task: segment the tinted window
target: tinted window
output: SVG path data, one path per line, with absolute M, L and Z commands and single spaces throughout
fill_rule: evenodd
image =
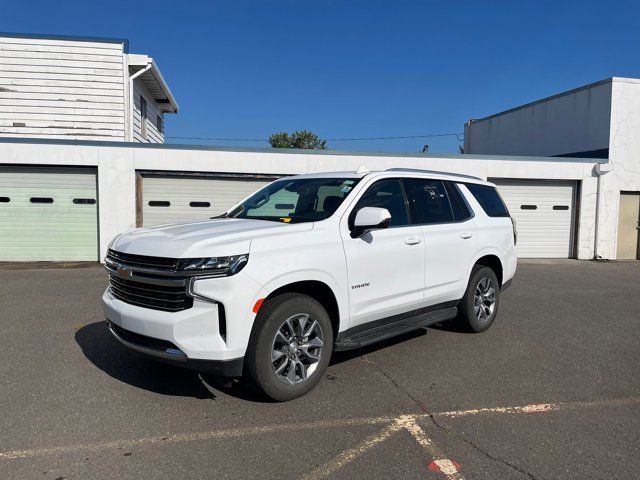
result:
M 337 209 L 359 181 L 359 178 L 325 178 L 312 178 L 284 179 L 273 182 L 257 192 L 248 199 L 227 214 L 228 217 L 257 219 L 290 223 L 319 221 L 330 217 Z
M 466 186 L 481 206 L 488 216 L 493 217 L 509 217 L 510 215 L 507 209 L 495 188 L 490 186 L 475 184 L 465 184 Z
M 454 183 L 450 182 L 445 182 L 445 184 L 453 212 L 455 221 L 463 221 L 468 219 L 472 217 L 473 215 L 469 207 L 461 193 L 458 187 Z
M 408 216 L 401 184 L 399 180 L 393 179 L 378 181 L 370 187 L 358 201 L 351 214 L 349 220 L 350 227 L 353 225 L 357 211 L 365 207 L 375 207 L 387 209 L 391 215 L 391 221 L 390 226 L 396 226 L 409 225 Z
M 445 223 L 454 221 L 453 214 L 445 187 L 443 181 L 422 179 L 405 178 L 403 181 L 405 185 L 411 213 L 412 223 L 417 224 L 424 224 Z

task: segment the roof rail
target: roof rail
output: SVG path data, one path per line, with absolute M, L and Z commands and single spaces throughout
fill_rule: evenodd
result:
M 469 175 L 447 172 L 430 170 L 414 168 L 402 168 L 398 167 L 396 168 L 390 168 L 384 171 L 414 172 L 419 173 L 446 175 L 483 181 L 485 181 L 479 177 Z

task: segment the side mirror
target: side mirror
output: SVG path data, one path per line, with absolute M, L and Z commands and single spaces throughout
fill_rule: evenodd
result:
M 374 207 L 364 207 L 357 211 L 356 215 L 351 233 L 352 238 L 357 238 L 372 230 L 387 228 L 390 224 L 391 220 L 391 214 L 387 209 Z

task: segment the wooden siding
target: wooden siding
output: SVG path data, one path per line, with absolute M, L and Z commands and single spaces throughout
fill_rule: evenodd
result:
M 43 138 L 55 138 L 101 140 L 125 140 L 125 109 L 123 59 L 123 48 L 121 44 L 64 40 L 0 37 L 0 136 Z
M 156 129 L 156 115 L 163 117 L 162 113 L 157 107 L 156 103 L 138 79 L 135 79 L 133 89 L 134 93 L 133 124 L 133 141 L 147 143 L 164 143 L 164 134 Z M 140 97 L 142 95 L 147 103 L 147 138 L 142 137 Z

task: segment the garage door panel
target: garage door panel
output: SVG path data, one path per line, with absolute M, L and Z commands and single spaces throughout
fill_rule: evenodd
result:
M 98 243 L 96 169 L 21 167 L 0 167 L 0 196 L 9 198 L 9 201 L 0 203 L 0 261 L 94 261 L 98 259 Z M 50 203 L 33 203 L 36 198 L 50 199 Z M 86 203 L 89 199 L 93 203 Z
M 143 176 L 142 185 L 143 209 L 143 226 L 151 226 L 197 220 L 205 220 L 225 212 L 240 201 L 270 182 L 270 180 L 258 179 L 248 177 L 232 178 L 210 177 L 197 178 L 185 176 Z
M 571 256 L 572 252 L 574 229 L 576 182 L 570 181 L 518 180 L 511 180 L 493 179 L 511 214 L 516 219 L 518 231 L 518 243 L 517 247 L 518 255 L 523 258 L 567 258 Z

